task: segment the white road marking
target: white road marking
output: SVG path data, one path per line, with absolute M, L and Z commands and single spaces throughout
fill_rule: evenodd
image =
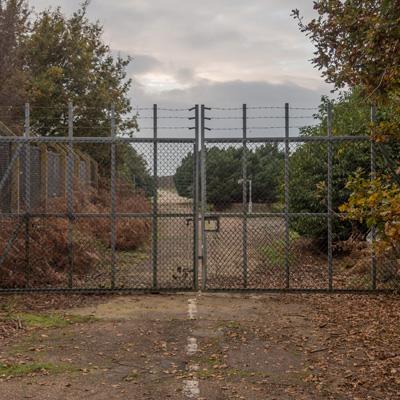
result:
M 197 300 L 195 299 L 189 299 L 188 302 L 188 313 L 189 319 L 193 320 L 196 319 L 197 315 Z
M 188 338 L 187 351 L 187 355 L 191 356 L 195 354 L 197 351 L 198 350 L 197 339 L 192 337 L 190 337 Z
M 195 376 L 191 376 L 192 379 L 183 381 L 184 386 L 183 391 L 185 398 L 190 399 L 198 399 L 200 395 L 199 382 Z M 198 350 L 198 346 L 196 337 L 188 337 L 187 343 L 186 352 L 188 356 L 193 356 Z M 197 317 L 197 299 L 188 299 L 188 318 L 191 320 L 195 320 Z M 189 363 L 188 366 L 188 372 L 193 373 L 199 370 L 199 364 Z
M 199 397 L 200 393 L 199 387 L 199 383 L 197 379 L 193 379 L 195 380 L 188 380 L 184 381 L 184 387 L 183 392 L 186 397 L 187 398 L 192 399 L 196 399 Z

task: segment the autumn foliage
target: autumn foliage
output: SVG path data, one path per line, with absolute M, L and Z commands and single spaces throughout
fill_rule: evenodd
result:
M 42 286 L 66 286 L 70 269 L 69 248 L 69 222 L 67 217 L 48 217 L 42 218 L 30 218 L 29 229 L 29 269 L 27 265 L 25 235 L 25 222 L 20 219 L 21 225 L 9 252 L 0 269 L 0 285 L 6 287 L 25 287 L 29 280 L 29 286 L 35 287 Z M 73 264 L 72 271 L 75 282 L 83 277 L 100 263 L 106 263 L 110 266 L 111 242 L 110 194 L 108 189 L 104 187 L 97 190 L 88 187 L 83 188 L 76 182 L 74 193 L 74 212 L 96 214 L 91 218 L 79 217 L 72 220 L 72 242 Z M 129 218 L 118 218 L 116 224 L 116 250 L 132 251 L 146 244 L 149 240 L 151 224 L 149 219 Z M 150 211 L 150 203 L 142 192 L 119 190 L 117 198 L 116 211 L 145 213 Z M 0 254 L 3 254 L 18 225 L 18 220 L 14 219 L 2 220 L 2 228 L 0 232 Z M 45 212 L 63 213 L 66 209 L 66 199 L 53 199 Z
M 333 83 L 336 89 L 359 91 L 368 103 L 375 106 L 377 110 L 370 127 L 371 139 L 375 141 L 379 150 L 381 144 L 388 144 L 394 148 L 399 145 L 400 136 L 400 1 L 368 0 L 362 1 L 321 0 L 313 2 L 317 16 L 306 23 L 298 10 L 293 11 L 294 17 L 298 20 L 300 29 L 309 37 L 315 48 L 313 63 L 321 71 L 327 82 Z M 341 212 L 347 212 L 347 219 L 366 223 L 370 228 L 376 227 L 377 250 L 399 256 L 400 234 L 400 175 L 398 150 L 394 157 L 386 159 L 386 167 L 369 177 L 359 172 L 349 179 L 347 187 L 351 192 L 349 199 L 341 208 Z
M 370 228 L 375 226 L 377 239 L 376 246 L 377 250 L 381 253 L 394 251 L 398 257 L 400 254 L 399 240 L 400 236 L 400 190 L 399 186 L 390 182 L 386 179 L 382 177 L 371 180 L 362 177 L 360 171 L 348 181 L 347 187 L 351 192 L 348 202 L 340 207 L 340 211 L 347 213 L 348 218 L 367 224 Z

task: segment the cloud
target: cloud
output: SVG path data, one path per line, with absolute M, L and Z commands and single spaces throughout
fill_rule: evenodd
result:
M 150 104 L 154 102 L 166 105 L 167 104 L 177 107 L 190 106 L 195 102 L 212 106 L 224 105 L 229 106 L 240 106 L 244 103 L 254 106 L 261 105 L 265 105 L 278 106 L 288 102 L 297 107 L 313 107 L 319 104 L 319 101 L 322 94 L 327 94 L 328 90 L 322 88 L 315 90 L 305 88 L 290 82 L 279 84 L 274 84 L 262 81 L 256 81 L 248 82 L 239 80 L 223 82 L 214 82 L 204 80 L 189 88 L 168 90 L 155 93 L 148 93 L 145 86 L 140 84 L 136 84 L 132 91 L 133 103 L 137 105 L 144 104 Z
M 292 101 L 298 104 L 317 104 L 321 94 L 329 92 L 329 86 L 324 83 L 319 74 L 308 61 L 313 55 L 313 48 L 290 15 L 292 8 L 299 8 L 308 20 L 314 15 L 312 0 L 273 0 L 269 1 L 253 0 L 203 0 L 199 2 L 195 0 L 120 0 L 113 2 L 106 0 L 93 0 L 88 12 L 91 19 L 99 19 L 104 25 L 104 37 L 115 53 L 130 54 L 134 59 L 127 72 L 134 82 L 132 94 L 134 104 L 160 102 L 165 104 L 192 103 L 197 102 L 226 104 L 257 103 L 277 103 Z M 59 5 L 69 13 L 78 7 L 81 0 L 30 0 L 38 9 L 51 5 Z
M 134 55 L 131 63 L 129 67 L 128 73 L 137 74 L 141 74 L 156 70 L 162 68 L 162 62 L 151 55 L 139 54 Z

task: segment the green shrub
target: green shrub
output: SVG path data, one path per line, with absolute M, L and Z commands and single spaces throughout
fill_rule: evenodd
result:
M 328 145 L 320 142 L 309 142 L 300 144 L 290 157 L 290 183 L 289 192 L 290 198 L 289 205 L 291 213 L 326 213 L 328 209 L 327 198 L 328 164 Z M 359 168 L 369 172 L 370 166 L 370 142 L 348 142 L 336 143 L 332 145 L 333 166 L 332 171 L 332 212 L 339 213 L 338 207 L 347 200 L 350 194 L 346 187 L 349 176 Z M 368 135 L 369 109 L 355 93 L 341 97 L 334 106 L 333 113 L 333 135 Z M 305 216 L 291 218 L 290 224 L 292 228 L 302 235 L 326 243 L 327 235 L 327 225 L 326 218 L 320 218 Z M 327 136 L 327 99 L 323 98 L 318 117 L 321 121 L 318 126 L 301 129 L 301 136 Z M 333 240 L 344 240 L 348 238 L 355 226 L 349 222 L 335 216 L 332 226 Z M 366 228 L 362 226 L 358 226 L 362 230 Z
M 207 202 L 218 209 L 226 208 L 235 203 L 242 203 L 243 187 L 238 181 L 242 178 L 242 168 L 243 148 L 233 146 L 222 148 L 215 146 L 207 150 L 206 159 L 207 193 Z M 266 203 L 270 204 L 278 200 L 284 160 L 284 154 L 274 144 L 265 144 L 248 150 L 247 163 L 247 177 L 252 180 L 252 202 Z M 191 198 L 193 191 L 193 153 L 189 153 L 182 161 L 176 172 L 174 179 L 178 195 Z

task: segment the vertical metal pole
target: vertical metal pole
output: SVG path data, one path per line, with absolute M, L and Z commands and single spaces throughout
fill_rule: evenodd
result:
M 27 102 L 25 105 L 25 124 L 24 135 L 27 140 L 25 147 L 25 162 L 24 166 L 25 182 L 25 238 L 25 255 L 26 269 L 25 274 L 26 282 L 26 286 L 29 287 L 30 273 L 30 224 L 31 202 L 31 194 L 30 190 L 31 180 L 30 172 L 31 162 L 31 152 L 29 140 L 30 132 L 30 106 Z
M 371 228 L 371 242 L 372 246 L 371 253 L 371 285 L 373 290 L 377 289 L 376 288 L 377 274 L 377 262 L 375 250 L 374 248 L 376 240 L 376 228 L 374 224 Z M 371 180 L 374 180 L 376 177 L 376 147 L 373 138 L 371 137 L 370 151 L 371 163 Z M 372 104 L 371 111 L 371 122 L 374 123 L 376 122 L 376 106 Z
M 248 179 L 249 185 L 249 204 L 248 211 L 250 215 L 252 212 L 252 204 L 253 206 L 252 198 L 252 179 L 250 179 L 249 181 Z
M 206 154 L 205 131 L 205 106 L 201 104 L 201 216 L 202 256 L 202 289 L 206 291 L 207 283 L 207 249 L 206 232 L 205 215 L 207 211 L 206 181 Z
M 69 140 L 68 145 L 67 180 L 67 203 L 68 225 L 68 258 L 69 262 L 68 283 L 68 287 L 72 289 L 73 283 L 73 269 L 74 265 L 73 246 L 73 214 L 74 210 L 73 203 L 73 190 L 74 168 L 73 138 L 73 106 L 72 102 L 68 102 L 68 136 Z
M 243 284 L 244 288 L 247 288 L 248 282 L 248 253 L 247 249 L 248 245 L 248 210 L 247 187 L 248 183 L 247 176 L 247 105 L 243 103 L 242 110 L 242 140 L 243 138 L 242 147 L 242 182 L 243 186 L 242 188 L 243 192 L 242 197 L 242 236 L 243 266 L 242 264 L 243 272 Z
M 153 289 L 157 289 L 158 285 L 158 144 L 157 140 L 158 136 L 158 113 L 157 106 L 155 103 L 153 106 L 153 170 L 153 207 L 152 214 L 153 212 L 152 221 L 152 257 L 153 279 Z
M 333 288 L 333 265 L 332 242 L 332 218 L 333 214 L 332 205 L 332 182 L 333 166 L 332 131 L 332 103 L 328 101 L 327 110 L 327 123 L 328 145 L 328 172 L 327 199 L 328 217 L 327 221 L 328 237 L 328 285 L 330 292 Z
M 194 268 L 193 273 L 193 285 L 195 290 L 199 289 L 198 288 L 198 274 L 199 252 L 199 206 L 198 202 L 199 198 L 199 164 L 198 160 L 199 146 L 199 106 L 195 104 L 194 112 L 195 110 L 195 138 L 194 149 L 193 166 L 194 170 L 193 187 L 193 242 L 193 254 L 194 258 L 193 263 Z
M 285 197 L 285 261 L 286 283 L 286 288 L 289 289 L 290 285 L 290 242 L 289 219 L 289 150 L 290 152 L 289 143 L 289 104 L 285 102 L 285 164 L 284 181 L 285 191 L 284 189 Z
M 111 282 L 111 288 L 114 289 L 116 280 L 116 215 L 116 143 L 113 139 L 111 146 L 111 213 L 110 217 L 111 221 Z M 116 134 L 115 107 L 113 104 L 111 107 L 111 137 L 115 140 Z

